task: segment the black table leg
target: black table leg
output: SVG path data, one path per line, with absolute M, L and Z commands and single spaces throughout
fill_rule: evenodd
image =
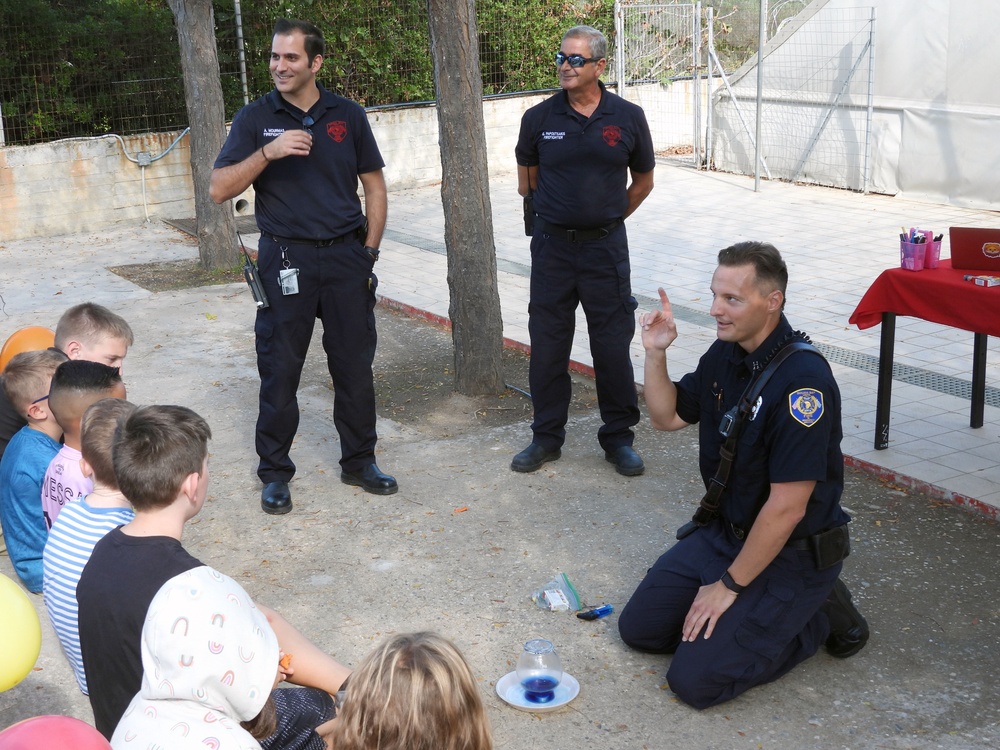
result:
M 981 428 L 984 423 L 985 377 L 987 354 L 987 334 L 976 333 L 974 337 L 974 347 L 972 381 L 970 427 L 975 428 Z
M 883 312 L 882 317 L 878 377 L 878 384 L 876 408 L 874 446 L 875 450 L 883 450 L 888 447 L 889 439 L 889 428 L 892 382 L 894 353 L 894 342 L 896 318 L 896 314 L 891 312 Z

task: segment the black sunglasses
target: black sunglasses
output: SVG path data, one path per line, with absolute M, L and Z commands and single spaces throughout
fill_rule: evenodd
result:
M 304 130 L 311 135 L 313 135 L 311 128 L 316 123 L 312 116 L 306 115 L 302 120 L 302 125 Z
M 563 63 L 568 62 L 572 68 L 580 68 L 590 62 L 598 62 L 601 58 L 586 58 L 578 54 L 573 54 L 567 55 L 560 51 L 554 57 L 557 66 L 561 66 Z

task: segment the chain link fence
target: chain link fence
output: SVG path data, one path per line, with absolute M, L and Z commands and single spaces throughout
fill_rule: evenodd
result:
M 0 0 L 0 145 L 24 145 L 71 137 L 172 131 L 188 125 L 173 15 L 163 0 Z M 356 0 L 350 3 L 330 0 L 215 0 L 216 36 L 227 116 L 271 88 L 268 63 L 274 21 L 280 17 L 309 19 L 322 29 L 328 43 L 320 82 L 367 107 L 434 100 L 433 72 L 425 0 Z M 556 81 L 552 59 L 564 29 L 585 22 L 613 37 L 613 0 L 572 0 L 544 5 L 531 0 L 478 0 L 477 17 L 484 94 L 503 94 L 554 87 Z
M 173 16 L 164 0 L 0 0 L 0 145 L 26 145 L 65 138 L 180 130 L 188 124 Z M 305 18 L 319 25 L 327 38 L 327 54 L 319 80 L 328 87 L 368 107 L 428 101 L 435 99 L 425 0 L 356 0 L 350 3 L 328 0 L 215 0 L 216 36 L 227 117 L 271 88 L 268 64 L 273 23 L 278 17 Z M 484 94 L 498 95 L 551 88 L 556 84 L 552 58 L 565 28 L 584 22 L 603 30 L 614 48 L 614 0 L 568 0 L 543 4 L 530 0 L 477 0 L 477 19 Z M 744 7 L 718 2 L 716 37 L 724 41 L 721 56 L 735 67 L 752 54 L 756 46 L 757 0 Z M 780 5 L 801 5 L 804 0 L 783 0 Z

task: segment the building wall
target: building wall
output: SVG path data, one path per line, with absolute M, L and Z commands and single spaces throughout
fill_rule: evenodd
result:
M 81 232 L 119 223 L 140 223 L 148 219 L 187 218 L 194 216 L 193 187 L 190 164 L 189 136 L 173 132 L 124 137 L 112 136 L 70 139 L 32 146 L 0 147 L 0 241 Z M 368 117 L 387 165 L 385 175 L 390 191 L 421 186 L 442 180 L 436 107 L 428 105 L 416 107 L 381 108 L 369 110 Z M 501 174 L 515 170 L 514 151 L 521 115 L 548 94 L 533 94 L 524 96 L 487 99 L 483 105 L 490 173 Z M 143 168 L 135 162 L 141 152 L 156 160 Z M 244 197 L 252 203 L 252 189 Z

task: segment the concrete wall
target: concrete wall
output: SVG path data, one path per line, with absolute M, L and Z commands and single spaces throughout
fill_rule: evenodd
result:
M 142 222 L 146 219 L 189 218 L 195 215 L 188 134 L 170 148 L 180 133 L 174 132 L 125 137 L 112 136 L 63 140 L 41 145 L 0 147 L 0 241 L 87 231 L 114 224 Z M 432 184 L 441 180 L 436 107 L 426 106 L 372 109 L 368 116 L 387 165 L 385 172 L 390 191 Z M 544 99 L 547 93 L 516 97 L 492 98 L 483 102 L 490 172 L 497 175 L 515 170 L 514 151 L 521 116 L 527 108 Z M 141 151 L 156 160 L 143 169 L 133 161 Z M 252 189 L 245 197 L 252 203 Z

